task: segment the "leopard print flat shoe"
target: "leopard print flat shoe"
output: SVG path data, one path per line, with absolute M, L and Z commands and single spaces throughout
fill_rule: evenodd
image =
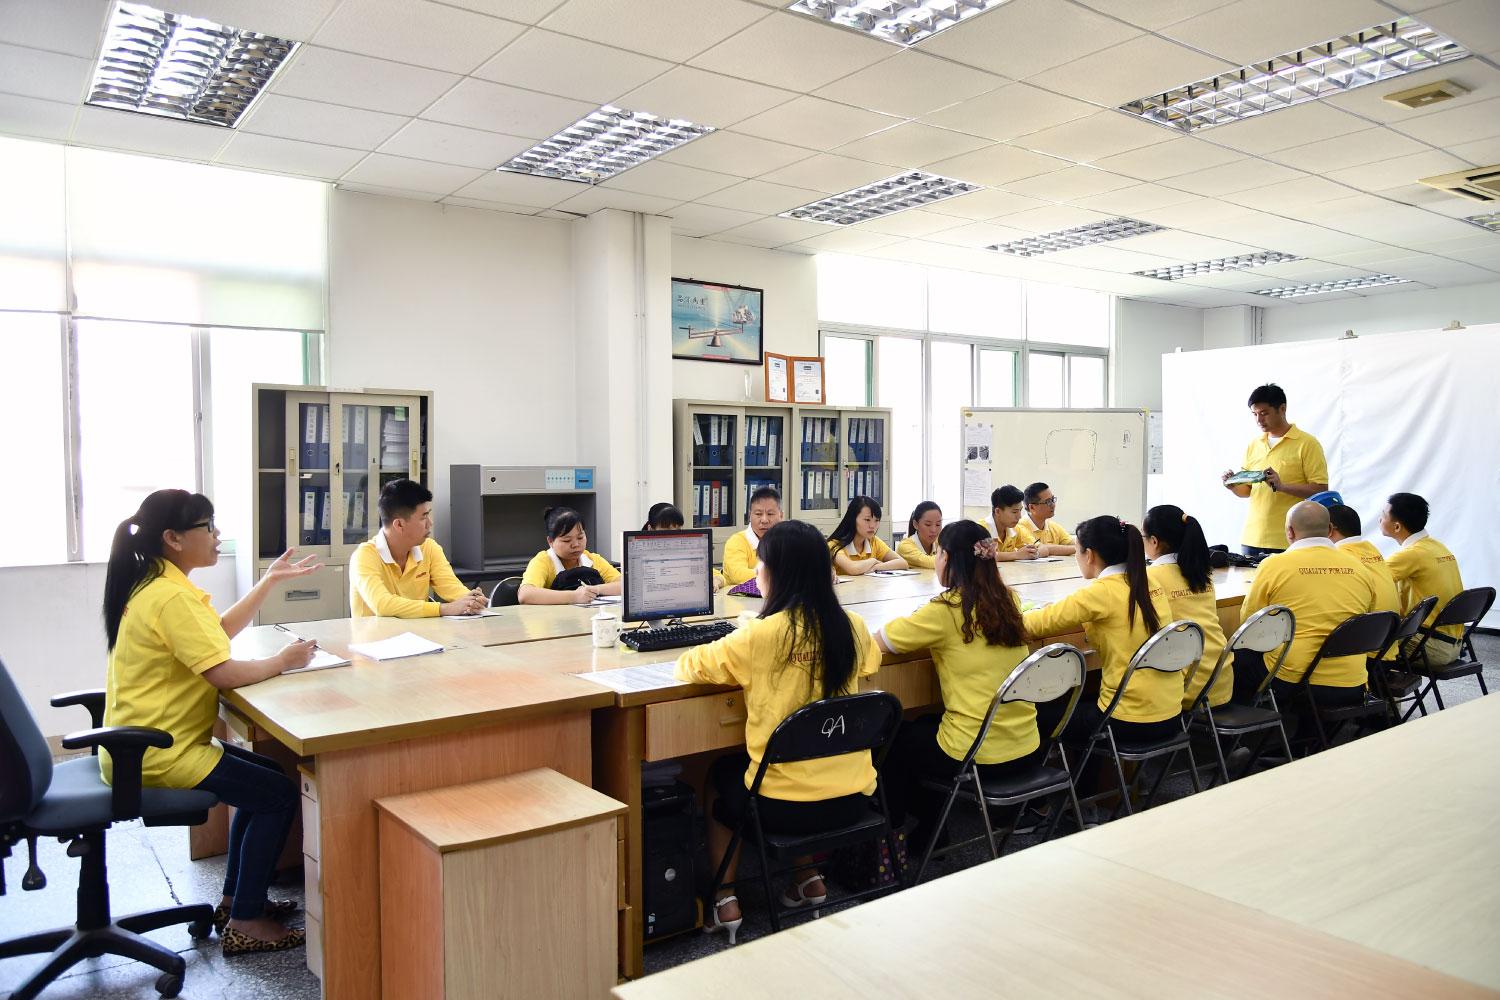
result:
M 226 956 L 265 952 L 272 952 L 288 950 L 305 945 L 305 930 L 298 928 L 289 928 L 283 937 L 274 941 L 265 941 L 255 938 L 236 929 L 226 926 L 221 935 L 222 952 Z
M 291 900 L 268 900 L 265 905 L 264 915 L 280 920 L 284 920 L 298 911 L 298 904 Z M 213 911 L 212 922 L 214 929 L 222 936 L 230 918 L 229 909 L 222 905 L 217 905 Z

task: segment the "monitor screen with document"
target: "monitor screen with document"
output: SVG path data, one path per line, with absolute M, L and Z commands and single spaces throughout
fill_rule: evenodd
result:
M 632 622 L 705 615 L 713 612 L 713 549 L 712 532 L 708 530 L 669 530 L 656 532 L 630 531 L 624 532 L 623 620 Z

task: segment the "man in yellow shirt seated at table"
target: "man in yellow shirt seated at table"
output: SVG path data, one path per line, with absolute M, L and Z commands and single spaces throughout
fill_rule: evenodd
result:
M 992 516 L 986 525 L 998 540 L 996 561 L 1030 560 L 1040 557 L 1041 547 L 1037 542 L 1024 539 L 1017 528 L 1022 516 L 1024 493 L 1013 485 L 1005 485 L 995 489 L 991 495 Z
M 1023 493 L 1026 513 L 1014 527 L 1023 544 L 1037 544 L 1039 557 L 1075 554 L 1075 540 L 1055 518 L 1058 499 L 1046 483 L 1036 482 L 1028 486 Z
M 350 569 L 350 605 L 352 617 L 382 616 L 408 618 L 477 614 L 489 603 L 480 589 L 467 590 L 456 576 L 440 545 L 432 539 L 432 493 L 425 486 L 407 478 L 386 483 L 377 502 L 382 528 L 355 550 Z M 442 604 L 429 600 L 429 590 L 437 594 Z
M 1442 543 L 1430 537 L 1426 529 L 1430 508 L 1423 497 L 1411 493 L 1397 493 L 1390 496 L 1381 516 L 1380 526 L 1383 534 L 1397 541 L 1401 546 L 1387 561 L 1395 580 L 1403 615 L 1428 596 L 1436 595 L 1438 599 L 1431 614 L 1424 620 L 1424 627 L 1435 619 L 1443 607 L 1463 590 L 1464 586 L 1456 558 Z M 1449 665 L 1459 656 L 1459 645 L 1464 629 L 1462 625 L 1449 625 L 1436 630 L 1423 649 L 1426 664 L 1433 667 Z M 1414 649 L 1420 640 L 1420 636 L 1408 641 L 1407 648 Z

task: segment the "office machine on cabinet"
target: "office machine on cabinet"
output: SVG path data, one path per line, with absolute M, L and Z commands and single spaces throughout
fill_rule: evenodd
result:
M 450 464 L 449 488 L 451 507 L 449 560 L 465 584 L 517 575 L 545 544 L 544 509 L 563 505 L 575 509 L 582 517 L 591 550 L 607 555 L 607 540 L 599 534 L 596 519 L 595 469 L 591 466 L 518 466 Z
M 427 482 L 431 458 L 432 393 L 424 390 L 356 389 L 258 384 L 252 386 L 253 534 L 249 547 L 241 545 L 236 555 L 236 577 L 243 594 L 287 548 L 318 556 L 324 568 L 279 587 L 266 601 L 256 619 L 257 625 L 348 616 L 347 567 L 355 549 L 379 528 L 377 501 L 383 484 L 403 477 Z

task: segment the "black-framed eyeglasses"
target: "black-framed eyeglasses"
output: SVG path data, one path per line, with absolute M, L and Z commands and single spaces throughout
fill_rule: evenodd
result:
M 187 527 L 187 531 L 195 530 L 201 528 L 207 528 L 211 534 L 217 530 L 214 519 L 210 519 L 193 524 Z
M 1059 498 L 1054 495 L 1053 497 L 1043 500 L 1034 501 L 1035 505 L 1055 506 L 1057 503 Z

